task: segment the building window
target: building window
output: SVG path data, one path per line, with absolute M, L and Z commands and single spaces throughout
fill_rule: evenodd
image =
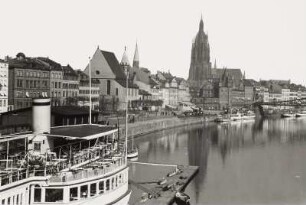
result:
M 116 88 L 116 93 L 117 97 L 119 93 L 118 91 L 118 88 Z
M 107 95 L 110 95 L 111 88 L 111 84 L 110 80 L 107 80 Z
M 41 151 L 41 143 L 39 142 L 34 142 L 34 151 Z
M 24 80 L 17 79 L 17 87 L 22 87 L 23 81 Z

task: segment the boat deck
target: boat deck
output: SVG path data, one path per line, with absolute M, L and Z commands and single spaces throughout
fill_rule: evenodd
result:
M 192 179 L 194 178 L 198 171 L 198 167 L 196 166 L 173 165 L 153 164 L 137 162 L 130 162 L 129 166 L 130 168 L 129 172 L 130 184 L 133 192 L 130 200 L 128 204 L 136 204 L 134 205 L 143 204 L 150 205 L 167 204 L 171 204 L 174 202 L 175 196 L 176 191 L 183 191 Z M 174 172 L 177 168 L 182 171 L 172 176 L 167 176 L 169 173 Z M 163 178 L 166 179 L 164 184 L 159 184 L 158 182 L 162 181 Z M 147 198 L 149 192 L 152 197 L 151 199 Z

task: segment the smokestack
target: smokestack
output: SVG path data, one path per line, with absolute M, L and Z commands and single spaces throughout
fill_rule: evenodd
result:
M 51 113 L 51 107 L 50 98 L 35 98 L 37 99 L 33 99 L 32 108 L 32 116 L 33 128 L 33 132 L 37 134 L 42 133 L 50 133 Z

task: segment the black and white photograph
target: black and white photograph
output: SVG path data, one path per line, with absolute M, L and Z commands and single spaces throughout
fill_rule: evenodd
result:
M 80 0 L 0 0 L 0 205 L 218 205 L 293 205 L 306 204 L 306 0 Z

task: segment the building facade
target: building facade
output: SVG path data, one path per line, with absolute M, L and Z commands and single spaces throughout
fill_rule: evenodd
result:
M 119 63 L 114 53 L 106 51 L 100 50 L 99 46 L 91 59 L 91 75 L 92 79 L 97 79 L 99 82 L 100 93 L 99 106 L 100 111 L 110 112 L 114 112 L 118 110 L 125 110 L 126 104 L 126 93 L 128 92 L 129 97 L 128 98 L 129 106 L 131 105 L 131 101 L 139 99 L 138 91 L 139 93 L 138 86 L 129 80 L 127 88 L 126 83 L 126 75 L 123 66 L 119 64 Z M 87 75 L 89 72 L 89 66 L 88 64 L 84 71 Z
M 79 80 L 77 72 L 68 64 L 67 66 L 63 66 L 63 74 L 62 87 L 63 105 L 77 105 L 78 103 L 79 85 Z
M 42 61 L 42 62 L 46 63 L 46 65 L 50 67 L 50 89 L 51 105 L 54 106 L 59 106 L 63 105 L 63 101 L 64 96 L 63 95 L 63 70 L 62 66 L 58 63 L 48 58 L 44 57 L 38 57 L 37 59 Z
M 99 81 L 96 79 L 92 79 L 91 82 L 91 87 L 90 89 L 89 83 L 89 76 L 82 71 L 78 69 L 77 74 L 78 72 L 79 84 L 78 104 L 80 106 L 89 106 L 90 99 L 90 91 L 91 89 L 91 95 L 92 109 L 94 110 L 98 110 L 99 108 Z
M 8 63 L 1 59 L 0 60 L 0 113 L 7 112 L 8 110 L 8 73 L 8 67 L 9 67 Z
M 31 58 L 27 57 L 22 53 L 18 53 L 15 59 L 9 59 L 9 90 L 8 101 L 10 110 L 14 110 L 33 106 L 32 105 L 32 98 L 43 97 L 50 97 L 50 68 L 40 61 L 35 58 Z

